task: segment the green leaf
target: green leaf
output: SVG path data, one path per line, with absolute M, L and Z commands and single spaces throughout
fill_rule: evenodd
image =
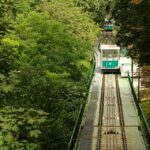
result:
M 9 38 L 5 38 L 3 39 L 2 40 L 2 44 L 6 45 L 5 46 L 18 47 L 19 46 L 19 42 L 15 40 L 13 40 Z
M 11 134 L 7 134 L 6 136 L 5 134 L 5 141 L 8 143 L 12 143 L 14 140 L 13 136 Z
M 4 75 L 0 73 L 0 80 L 6 79 L 5 78 L 5 76 Z
M 4 83 L 5 84 L 1 84 L 1 86 L 0 86 L 3 92 L 4 91 L 6 93 L 11 92 L 13 89 L 13 85 L 7 85 Z
M 30 136 L 35 138 L 39 138 L 38 137 L 41 133 L 41 131 L 39 130 L 32 130 L 34 131 L 30 131 Z
M 0 145 L 1 147 L 4 143 L 3 138 L 4 137 L 0 136 Z

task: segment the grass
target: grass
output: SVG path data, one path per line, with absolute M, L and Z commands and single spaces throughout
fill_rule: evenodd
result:
M 145 114 L 147 121 L 149 125 L 150 128 L 150 99 L 149 101 L 145 101 L 141 102 L 141 106 Z

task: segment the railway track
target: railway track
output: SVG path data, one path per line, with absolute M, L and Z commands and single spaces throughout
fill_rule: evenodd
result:
M 123 112 L 121 99 L 119 86 L 118 77 L 119 76 L 110 74 L 106 75 L 104 73 L 102 81 L 101 95 L 101 98 L 99 114 L 99 120 L 98 137 L 96 150 L 127 150 L 127 143 L 125 130 L 124 121 L 124 117 Z

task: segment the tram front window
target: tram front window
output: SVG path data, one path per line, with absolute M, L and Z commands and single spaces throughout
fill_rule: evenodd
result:
M 113 58 L 112 57 L 112 53 L 108 53 L 107 58 L 108 60 L 112 60 Z
M 118 60 L 118 51 L 116 50 L 112 50 L 112 59 L 114 60 Z
M 102 59 L 105 60 L 118 60 L 118 51 L 116 50 L 103 50 L 102 53 Z

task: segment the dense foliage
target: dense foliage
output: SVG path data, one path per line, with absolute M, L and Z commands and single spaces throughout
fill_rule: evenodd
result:
M 150 65 L 150 58 L 149 60 L 150 54 L 150 50 L 149 52 L 150 46 L 150 29 L 149 31 L 150 21 L 149 13 L 150 1 L 148 0 L 116 0 L 116 4 L 114 12 L 115 22 L 116 20 L 117 24 L 120 28 L 118 34 L 119 39 L 118 42 L 121 43 L 129 49 L 129 54 L 132 58 L 137 60 L 140 65 Z
M 89 13 L 90 16 L 95 22 L 100 24 L 101 25 L 103 24 L 104 20 L 111 11 L 113 9 L 115 2 L 115 0 L 108 0 L 110 1 L 102 0 L 73 0 L 75 1 L 77 6 L 79 6 L 85 11 L 88 13 Z
M 52 130 L 52 125 L 54 122 L 50 119 L 47 118 L 49 117 L 48 113 L 46 113 L 40 110 L 40 111 L 32 109 L 22 109 L 24 108 L 15 109 L 11 107 L 6 107 L 0 110 L 0 120 L 1 124 L 0 125 L 1 129 L 0 134 L 0 149 L 6 150 L 5 149 L 25 150 L 30 149 L 34 149 L 38 150 L 39 149 L 50 148 L 48 142 L 48 140 L 45 140 L 45 135 L 51 134 L 46 131 L 48 131 Z M 48 136 L 49 141 L 50 141 L 50 137 Z
M 77 118 L 80 105 L 85 103 L 87 90 L 87 82 L 89 78 L 91 67 L 91 61 L 93 56 L 92 52 L 93 42 L 99 29 L 95 24 L 102 25 L 107 13 L 111 11 L 114 6 L 115 0 L 108 1 L 102 0 L 56 0 L 0 0 L 0 109 L 0 149 L 27 150 L 25 149 L 40 150 L 63 150 L 67 149 L 70 137 Z M 116 6 L 114 10 L 114 14 L 116 21 L 120 27 L 118 35 L 124 45 L 128 46 L 130 55 L 134 58 L 139 60 L 140 64 L 150 64 L 149 59 L 149 26 L 150 18 L 147 11 L 150 5 L 149 0 L 142 1 L 132 0 L 117 0 Z
M 87 88 L 87 82 L 90 74 L 92 54 L 92 45 L 97 33 L 98 29 L 94 22 L 88 14 L 84 12 L 82 8 L 76 6 L 73 0 L 67 1 L 61 0 L 57 1 L 29 0 L 5 1 L 1 0 L 0 12 L 0 69 L 0 102 L 1 111 L 0 124 L 1 128 L 0 137 L 0 149 L 31 149 L 35 150 L 40 149 L 62 150 L 66 149 L 78 114 L 79 109 L 81 104 L 85 103 Z
M 150 126 L 150 113 L 149 109 L 150 89 L 150 43 L 150 32 L 149 28 L 150 24 L 150 17 L 149 13 L 150 1 L 148 0 L 116 0 L 116 6 L 115 4 L 114 14 L 113 14 L 115 18 L 116 24 L 119 27 L 117 36 L 118 38 L 118 44 L 119 44 L 127 48 L 128 52 L 128 54 L 133 60 L 137 62 L 141 69 L 140 70 L 140 80 L 141 82 L 140 97 L 142 101 L 141 105 L 145 114 L 148 123 Z

